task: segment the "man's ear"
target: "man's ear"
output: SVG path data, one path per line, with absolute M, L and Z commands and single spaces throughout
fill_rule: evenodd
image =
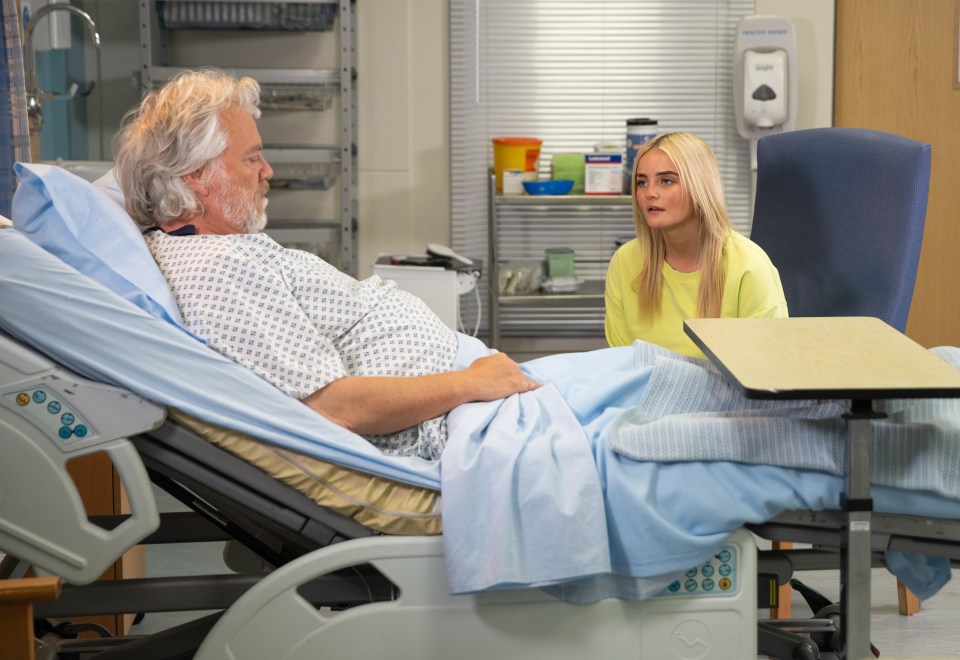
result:
M 202 167 L 190 173 L 183 175 L 182 179 L 191 190 L 199 197 L 203 197 L 207 195 L 209 188 L 205 174 L 206 168 Z

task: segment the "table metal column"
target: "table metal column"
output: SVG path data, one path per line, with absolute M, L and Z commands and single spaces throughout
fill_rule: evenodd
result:
M 843 643 L 843 657 L 849 660 L 871 659 L 870 642 L 871 570 L 871 525 L 872 503 L 870 488 L 871 462 L 871 421 L 885 416 L 873 411 L 871 400 L 851 400 L 849 411 L 844 415 L 848 428 L 848 465 L 847 492 L 842 501 L 842 507 L 846 513 L 847 523 L 844 535 L 844 548 L 841 561 L 841 601 L 842 605 L 841 636 Z

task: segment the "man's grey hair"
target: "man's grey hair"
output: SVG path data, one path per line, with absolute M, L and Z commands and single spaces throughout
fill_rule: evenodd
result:
M 158 90 L 149 91 L 139 104 L 124 116 L 121 129 L 114 139 L 114 173 L 123 192 L 127 211 L 142 228 L 161 226 L 184 215 L 200 212 L 200 205 L 193 192 L 183 180 L 183 176 L 197 171 L 219 158 L 227 148 L 228 139 L 220 115 L 229 108 L 238 108 L 259 119 L 260 87 L 251 77 L 238 78 L 217 69 L 200 69 L 179 74 Z M 209 168 L 208 176 L 217 168 Z

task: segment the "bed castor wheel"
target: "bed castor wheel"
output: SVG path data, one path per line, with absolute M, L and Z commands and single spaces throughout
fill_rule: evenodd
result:
M 841 649 L 841 636 L 840 632 L 842 624 L 841 613 L 841 607 L 839 603 L 833 603 L 822 594 L 796 579 L 791 579 L 790 583 L 792 588 L 802 595 L 808 605 L 814 613 L 814 618 L 828 620 L 833 626 L 833 630 L 829 632 L 810 633 L 810 637 L 821 650 L 821 660 L 832 660 L 840 657 Z M 871 642 L 870 647 L 871 654 L 876 658 L 880 658 L 880 650 Z

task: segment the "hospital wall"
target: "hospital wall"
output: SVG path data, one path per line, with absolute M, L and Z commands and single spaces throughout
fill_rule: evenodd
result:
M 960 262 L 954 256 L 960 241 L 960 185 L 960 82 L 957 75 L 960 44 L 960 0 L 808 0 L 756 0 L 756 12 L 790 16 L 797 27 L 801 85 L 797 127 L 840 126 L 870 128 L 899 134 L 932 144 L 933 164 L 926 230 L 908 335 L 925 346 L 960 345 L 960 299 L 954 294 L 960 284 Z M 360 263 L 362 272 L 381 252 L 420 252 L 428 241 L 444 241 L 449 234 L 449 118 L 437 109 L 447 107 L 447 3 L 442 0 L 366 0 L 358 3 L 361 101 Z M 392 153 L 382 156 L 387 145 Z
M 960 115 L 960 88 L 940 80 L 946 73 L 956 76 L 958 0 L 808 0 L 756 0 L 756 12 L 791 16 L 797 28 L 801 78 L 798 128 L 834 125 L 868 127 L 902 134 L 932 143 L 934 163 L 927 231 L 914 309 L 907 333 L 925 345 L 960 344 L 960 302 L 944 296 L 938 285 L 951 292 L 960 281 L 960 266 L 949 254 L 960 238 L 950 233 L 960 202 L 957 119 Z M 448 242 L 450 237 L 448 0 L 357 0 L 356 35 L 358 58 L 358 190 L 359 212 L 358 260 L 360 276 L 369 274 L 373 260 L 380 253 L 421 253 L 428 242 Z M 136 20 L 137 4 L 126 0 L 86 0 L 83 5 L 97 17 L 105 45 L 100 57 L 87 59 L 96 66 L 100 86 L 89 99 L 91 158 L 109 158 L 109 142 L 123 112 L 137 101 L 137 91 L 131 83 L 131 63 L 139 60 L 137 35 L 128 28 Z M 938 67 L 925 66 L 934 58 Z M 476 194 L 484 194 L 482 182 Z
M 372 261 L 381 253 L 422 253 L 426 243 L 449 241 L 450 215 L 448 84 L 448 3 L 444 0 L 363 0 L 357 3 L 358 16 L 360 181 L 359 265 L 361 275 L 369 273 Z M 802 75 L 798 127 L 806 128 L 832 125 L 834 0 L 811 0 L 801 3 L 790 0 L 756 0 L 756 12 L 791 16 L 797 28 Z M 485 182 L 477 182 L 477 195 L 486 194 Z
M 450 175 L 448 29 L 448 0 L 358 0 L 356 7 L 356 35 L 358 70 L 358 275 L 370 275 L 372 262 L 381 253 L 422 253 L 427 242 L 450 243 Z M 88 102 L 90 159 L 110 159 L 110 141 L 125 111 L 139 99 L 131 64 L 139 61 L 139 36 L 128 28 L 137 21 L 138 4 L 123 0 L 86 0 L 84 6 L 96 19 L 105 43 L 99 57 L 87 50 L 88 72 L 100 82 Z M 756 0 L 757 13 L 790 15 L 797 26 L 803 75 L 797 125 L 805 127 L 830 125 L 832 119 L 833 37 L 834 0 L 812 0 L 800 4 L 787 0 Z M 485 182 L 478 182 L 477 194 L 485 194 Z

